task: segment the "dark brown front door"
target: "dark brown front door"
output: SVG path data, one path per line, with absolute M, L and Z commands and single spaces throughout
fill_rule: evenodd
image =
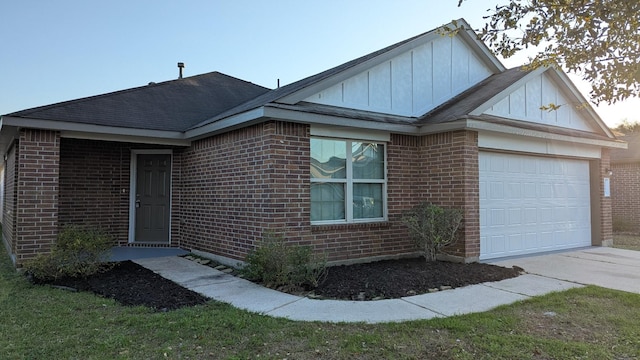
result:
M 135 241 L 140 242 L 169 243 L 169 235 L 171 172 L 171 155 L 167 154 L 137 154 L 137 171 L 135 205 Z

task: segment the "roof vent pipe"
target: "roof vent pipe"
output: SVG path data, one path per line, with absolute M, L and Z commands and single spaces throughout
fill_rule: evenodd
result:
M 179 69 L 179 79 L 182 79 L 183 77 L 183 69 L 185 66 L 183 62 L 178 62 L 177 65 Z

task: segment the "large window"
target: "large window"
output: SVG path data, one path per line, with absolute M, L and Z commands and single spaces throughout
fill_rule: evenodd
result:
M 311 221 L 315 223 L 332 223 L 383 220 L 386 216 L 386 189 L 385 148 L 384 144 L 357 141 L 316 138 L 311 138 Z

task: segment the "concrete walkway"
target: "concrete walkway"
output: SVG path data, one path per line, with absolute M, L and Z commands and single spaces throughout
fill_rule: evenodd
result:
M 516 278 L 397 299 L 372 301 L 316 300 L 279 292 L 180 257 L 164 257 L 133 260 L 139 264 L 183 286 L 213 299 L 230 304 L 238 308 L 266 315 L 304 321 L 345 322 L 364 322 L 368 323 L 397 322 L 487 311 L 500 305 L 507 304 L 556 291 L 560 291 L 591 284 L 632 292 L 640 293 L 640 252 L 609 248 L 594 247 L 575 251 L 509 259 L 493 262 L 497 265 L 509 267 L 516 265 L 529 272 Z
M 591 247 L 585 249 L 542 255 L 522 257 L 492 262 L 493 264 L 506 267 L 519 266 L 529 273 L 552 279 L 562 280 L 582 284 L 587 284 L 636 293 L 640 293 L 640 251 L 636 251 L 604 247 Z

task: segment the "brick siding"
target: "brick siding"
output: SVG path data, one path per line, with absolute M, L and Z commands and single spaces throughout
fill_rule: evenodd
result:
M 612 164 L 613 175 L 611 176 L 612 216 L 614 226 L 614 230 L 621 231 L 640 232 L 640 161 L 633 163 L 618 163 Z
M 16 264 L 21 264 L 26 260 L 34 257 L 39 253 L 47 253 L 55 241 L 58 231 L 58 187 L 60 136 L 59 132 L 53 131 L 33 129 L 21 129 L 18 144 L 18 164 L 19 170 L 17 178 L 16 195 L 16 206 L 14 244 Z
M 599 199 L 601 212 L 600 217 L 600 235 L 599 233 L 600 241 L 592 245 L 608 245 L 613 244 L 612 207 L 612 196 L 605 197 L 604 190 L 604 175 L 607 169 L 611 169 L 610 158 L 610 150 L 603 147 L 600 162 L 600 175 L 599 179 L 600 187 L 600 197 Z
M 310 147 L 309 126 L 274 121 L 256 125 L 198 141 L 182 153 L 182 174 L 183 178 L 182 203 L 182 230 L 183 246 L 232 258 L 242 260 L 261 238 L 264 231 L 271 230 L 285 234 L 291 243 L 313 246 L 316 251 L 326 254 L 331 262 L 412 253 L 416 251 L 400 218 L 402 213 L 423 199 L 445 206 L 456 206 L 462 208 L 469 219 L 462 232 L 476 243 L 456 247 L 456 255 L 462 257 L 477 256 L 479 252 L 477 156 L 477 135 L 472 132 L 458 132 L 435 136 L 417 137 L 393 134 L 387 148 L 389 221 L 377 223 L 310 225 Z
M 15 255 L 16 249 L 14 236 L 15 232 L 16 191 L 17 158 L 17 146 L 13 145 L 7 154 L 7 159 L 5 163 L 5 177 L 4 182 L 5 186 L 3 210 L 3 235 L 10 254 Z
M 447 252 L 458 259 L 476 260 L 480 252 L 478 142 L 477 132 L 459 131 L 421 136 L 392 134 L 387 146 L 387 193 L 388 221 L 368 223 L 325 225 L 310 225 L 310 125 L 269 121 L 195 141 L 189 148 L 174 148 L 172 171 L 172 245 L 208 252 L 241 261 L 255 247 L 267 229 L 283 233 L 289 242 L 313 247 L 317 252 L 326 254 L 330 261 L 348 261 L 415 253 L 415 248 L 401 219 L 402 213 L 422 201 L 428 201 L 441 206 L 459 208 L 465 212 L 459 242 Z M 130 164 L 132 149 L 158 148 L 150 145 L 62 138 L 55 131 L 22 130 L 17 147 L 8 154 L 6 174 L 5 217 L 5 237 L 15 253 L 26 259 L 38 252 L 46 252 L 61 225 L 71 223 L 91 225 L 105 230 L 116 239 L 117 245 L 128 245 Z M 611 238 L 611 200 L 600 191 L 600 236 L 604 241 Z M 603 151 L 602 160 L 596 163 L 602 172 L 609 166 L 608 152 Z M 17 211 L 16 223 L 12 225 L 11 211 Z M 20 172 L 14 181 L 17 168 Z
M 133 149 L 156 149 L 160 147 L 138 144 L 63 138 L 61 141 L 59 222 L 61 226 L 68 224 L 76 224 L 90 226 L 103 230 L 114 239 L 114 245 L 128 246 L 130 190 L 130 172 L 131 154 Z M 179 180 L 179 171 L 173 171 L 172 208 L 172 246 L 179 246 Z M 180 161 L 174 156 L 173 169 L 180 169 Z
M 421 157 L 423 183 L 420 198 L 443 207 L 462 209 L 464 214 L 463 226 L 460 230 L 458 242 L 450 249 L 445 250 L 452 256 L 469 260 L 476 260 L 480 253 L 479 196 L 478 139 L 476 132 L 466 131 L 457 131 L 424 136 L 421 140 Z

